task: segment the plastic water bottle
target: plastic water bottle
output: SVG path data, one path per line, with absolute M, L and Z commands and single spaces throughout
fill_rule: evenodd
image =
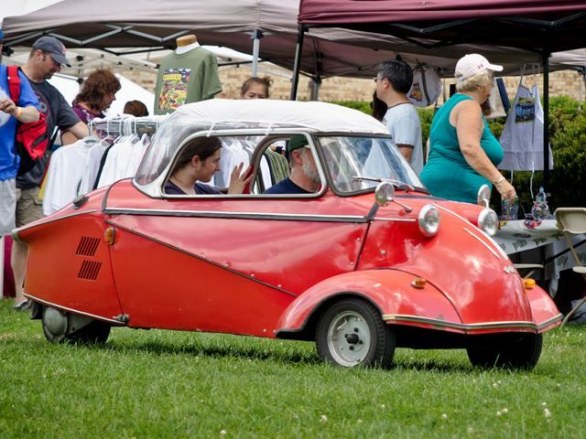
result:
M 547 196 L 544 190 L 543 186 L 540 186 L 539 191 L 536 196 L 535 199 L 536 202 L 541 203 L 545 203 L 547 198 Z
M 549 213 L 549 208 L 547 202 L 547 196 L 544 190 L 543 186 L 541 186 L 538 193 L 536 194 L 531 213 L 534 219 L 539 221 L 544 219 L 548 217 L 550 212 Z

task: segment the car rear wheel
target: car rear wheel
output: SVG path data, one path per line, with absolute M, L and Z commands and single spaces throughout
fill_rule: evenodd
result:
M 52 307 L 45 307 L 43 311 L 42 320 L 43 331 L 47 340 L 53 343 L 58 343 L 67 342 L 77 344 L 92 344 L 105 343 L 109 337 L 111 326 L 103 322 L 85 317 L 70 314 Z
M 318 354 L 324 361 L 347 367 L 364 366 L 362 367 L 378 366 L 388 368 L 392 363 L 395 346 L 395 339 L 391 329 L 385 324 L 376 308 L 367 300 L 352 298 L 338 301 L 325 311 L 318 323 L 316 333 L 316 343 Z
M 522 334 L 502 346 L 489 348 L 477 347 L 469 347 L 467 351 L 469 359 L 474 366 L 485 368 L 491 368 L 495 367 L 500 368 L 532 370 L 535 367 L 540 357 L 543 339 L 542 334 Z

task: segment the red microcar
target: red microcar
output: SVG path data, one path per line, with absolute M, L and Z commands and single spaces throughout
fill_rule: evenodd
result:
M 77 197 L 72 203 L 43 219 L 14 231 L 14 238 L 29 245 L 25 292 L 49 342 L 106 342 L 112 326 L 212 332 L 297 340 L 314 340 L 322 360 L 343 366 L 390 366 L 396 347 L 466 349 L 472 365 L 483 367 L 533 368 L 542 350 L 542 333 L 559 325 L 562 317 L 549 296 L 529 279 L 522 279 L 509 258 L 491 238 L 499 225 L 494 211 L 483 205 L 452 202 L 431 197 L 394 145 L 382 123 L 357 111 L 326 103 L 259 100 L 212 100 L 183 106 L 159 124 L 135 176 Z M 208 184 L 225 188 L 232 166 L 243 161 L 251 165 L 252 178 L 242 194 L 187 195 L 167 192 L 165 188 L 185 147 L 198 137 L 218 138 L 222 142 L 220 170 Z M 315 163 L 314 178 L 320 179 L 315 192 L 288 194 L 264 193 L 290 174 L 286 153 L 293 137 L 302 138 Z

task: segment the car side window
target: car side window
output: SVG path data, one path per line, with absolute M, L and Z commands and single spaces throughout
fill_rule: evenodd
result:
M 204 135 L 195 137 L 189 140 L 180 148 L 163 185 L 163 192 L 171 197 L 227 194 L 234 195 L 305 195 L 318 193 L 326 181 L 319 169 L 319 161 L 308 136 L 298 134 L 285 136 L 260 136 L 241 135 L 208 137 Z M 235 191 L 231 182 L 235 177 L 241 181 L 240 190 Z

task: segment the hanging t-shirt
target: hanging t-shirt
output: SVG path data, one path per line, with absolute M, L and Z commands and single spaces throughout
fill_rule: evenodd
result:
M 55 212 L 74 200 L 76 196 L 80 194 L 80 187 L 86 167 L 85 166 L 89 152 L 92 146 L 96 144 L 98 138 L 92 137 L 87 137 L 65 147 L 57 149 L 52 155 L 47 173 L 47 178 L 43 202 L 43 214 L 49 215 Z
M 417 107 L 426 107 L 432 105 L 437 101 L 443 89 L 441 79 L 436 71 L 431 67 L 419 64 L 413 70 L 413 83 L 406 97 Z
M 543 170 L 544 160 L 543 148 L 544 112 L 539 97 L 539 92 L 536 84 L 530 89 L 520 83 L 512 108 L 507 118 L 500 140 L 504 153 L 504 158 L 498 167 L 504 170 Z M 549 169 L 553 168 L 553 157 L 550 147 L 549 156 Z
M 213 53 L 201 47 L 197 47 L 185 53 L 179 54 L 174 52 L 165 57 L 160 63 L 156 84 L 154 114 L 169 114 L 185 103 L 196 102 L 212 98 L 222 90 L 218 74 L 217 59 Z

